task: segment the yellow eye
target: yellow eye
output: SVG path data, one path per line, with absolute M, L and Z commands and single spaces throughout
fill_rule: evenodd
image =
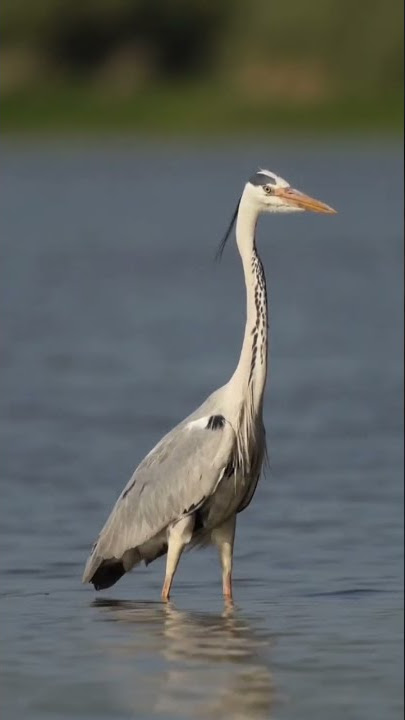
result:
M 265 185 L 264 188 L 264 192 L 265 190 L 266 194 L 272 194 L 274 192 L 274 188 L 270 185 Z

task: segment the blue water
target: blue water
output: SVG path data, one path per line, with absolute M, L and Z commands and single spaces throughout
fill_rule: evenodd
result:
M 2 320 L 1 385 L 2 497 L 1 524 L 2 717 L 12 720 L 228 718 L 232 720 L 393 720 L 402 716 L 403 501 L 402 390 L 402 171 L 399 146 L 310 146 L 194 147 L 143 145 L 131 142 L 99 145 L 3 145 L 1 280 Z M 250 507 L 239 516 L 235 553 L 235 611 L 223 609 L 218 561 L 212 549 L 184 555 L 175 580 L 172 605 L 165 607 L 159 601 L 165 559 L 129 574 L 110 590 L 98 594 L 79 582 L 89 548 L 132 470 L 161 436 L 231 375 L 237 360 L 244 327 L 244 289 L 238 254 L 232 245 L 217 266 L 213 256 L 246 177 L 263 164 L 339 210 L 338 216 L 264 217 L 258 227 L 258 246 L 266 269 L 270 303 L 270 373 L 264 408 L 271 464 Z

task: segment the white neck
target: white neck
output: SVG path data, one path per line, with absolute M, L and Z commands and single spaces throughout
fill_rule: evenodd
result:
M 242 262 L 246 287 L 247 316 L 243 344 L 238 364 L 228 386 L 236 404 L 243 403 L 249 396 L 253 405 L 252 409 L 255 415 L 262 412 L 262 402 L 267 373 L 267 352 L 268 330 L 266 282 L 262 264 L 256 250 L 255 241 L 255 232 L 258 216 L 258 210 L 245 191 L 241 198 L 236 225 L 236 239 Z

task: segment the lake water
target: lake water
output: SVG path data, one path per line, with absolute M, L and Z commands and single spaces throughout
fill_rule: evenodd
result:
M 226 720 L 393 720 L 402 716 L 403 501 L 402 478 L 402 168 L 400 145 L 281 145 L 201 147 L 147 145 L 128 142 L 98 145 L 3 145 L 1 281 L 2 318 L 1 387 L 2 492 L 1 531 L 2 718 L 13 720 L 128 720 L 219 718 Z M 132 470 L 162 435 L 230 377 L 237 360 L 244 327 L 244 287 L 237 250 L 232 243 L 219 266 L 212 263 L 215 250 L 245 180 L 259 166 L 267 166 L 339 210 L 337 217 L 304 215 L 261 218 L 257 242 L 266 269 L 270 303 L 270 372 L 264 407 L 270 454 L 270 473 L 262 478 L 252 505 L 239 516 L 235 554 L 235 610 L 224 612 L 217 556 L 212 548 L 183 555 L 170 607 L 159 602 L 165 559 L 131 573 L 103 594 L 81 585 L 81 573 L 90 547 Z

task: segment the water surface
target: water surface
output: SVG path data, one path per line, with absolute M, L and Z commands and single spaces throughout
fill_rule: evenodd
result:
M 2 717 L 7 718 L 177 720 L 195 718 L 310 720 L 395 720 L 402 709 L 402 244 L 400 147 L 289 147 L 215 148 L 143 147 L 131 143 L 99 147 L 3 146 L 2 235 L 2 324 L 1 421 L 3 498 L 1 516 Z M 219 267 L 211 261 L 245 178 L 264 164 L 339 210 L 337 217 L 294 216 L 262 218 L 257 241 L 267 273 L 271 317 L 270 372 L 264 407 L 271 466 L 248 510 L 239 516 L 235 555 L 235 611 L 223 610 L 218 563 L 213 549 L 184 555 L 176 578 L 171 606 L 158 603 L 164 568 L 163 558 L 133 573 L 99 595 L 79 583 L 88 550 L 132 470 L 159 437 L 230 377 L 237 360 L 244 324 L 244 289 L 237 251 L 232 244 Z

